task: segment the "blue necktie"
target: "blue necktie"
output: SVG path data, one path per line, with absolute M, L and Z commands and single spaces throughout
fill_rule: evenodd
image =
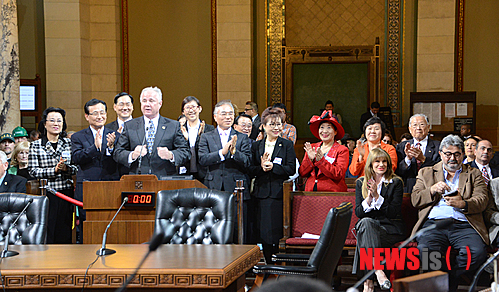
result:
M 147 146 L 149 154 L 151 154 L 153 149 L 154 140 L 155 134 L 155 128 L 153 123 L 152 120 L 150 120 L 147 135 Z

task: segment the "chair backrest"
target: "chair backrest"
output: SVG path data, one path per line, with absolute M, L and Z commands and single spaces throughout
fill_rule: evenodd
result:
M 15 226 L 11 230 L 9 234 L 9 244 L 44 244 L 46 240 L 48 211 L 49 207 L 49 202 L 47 196 L 38 196 L 16 193 L 0 193 L 0 242 L 4 242 L 8 229 L 27 204 L 30 199 L 34 200 L 27 209 L 24 215 L 20 217 Z
M 232 193 L 221 191 L 202 188 L 188 188 L 186 189 L 160 191 L 157 196 L 155 222 L 154 233 L 164 232 L 164 236 L 163 243 L 182 244 L 227 244 L 233 242 L 233 231 L 237 222 L 236 217 L 236 206 L 235 197 Z
M 329 284 L 331 283 L 334 271 L 341 256 L 347 234 L 349 231 L 349 227 L 352 215 L 352 204 L 349 202 L 345 202 L 340 204 L 337 208 L 332 208 L 329 212 L 327 216 L 318 241 L 308 261 L 307 266 L 313 267 L 317 267 L 317 278 L 324 281 Z

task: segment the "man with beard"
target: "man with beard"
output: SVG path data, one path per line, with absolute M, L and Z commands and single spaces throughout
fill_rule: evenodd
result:
M 417 238 L 419 253 L 436 251 L 445 254 L 449 246 L 458 252 L 455 261 L 449 273 L 449 291 L 457 291 L 457 278 L 466 273 L 473 275 L 474 271 L 485 261 L 487 256 L 486 247 L 489 243 L 489 234 L 484 222 L 483 215 L 488 203 L 488 190 L 481 173 L 478 169 L 462 164 L 464 153 L 464 143 L 457 135 L 448 135 L 440 142 L 439 153 L 442 161 L 431 167 L 422 168 L 419 172 L 411 197 L 412 205 L 419 209 L 419 219 L 411 233 L 415 234 L 419 229 L 435 224 L 441 220 L 449 220 L 450 224 L 446 227 L 436 230 L 434 229 Z M 468 270 L 466 270 L 468 257 L 472 259 Z

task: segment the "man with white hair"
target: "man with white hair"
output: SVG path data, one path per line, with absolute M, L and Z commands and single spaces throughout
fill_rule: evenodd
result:
M 181 131 L 179 122 L 163 117 L 159 113 L 162 103 L 162 93 L 160 89 L 156 87 L 147 87 L 142 90 L 140 97 L 141 110 L 144 116 L 131 120 L 124 124 L 124 129 L 117 142 L 113 156 L 116 161 L 130 168 L 130 174 L 154 174 L 160 178 L 164 176 L 173 175 L 177 172 L 176 167 L 184 164 L 190 159 L 191 155 L 188 144 Z
M 26 178 L 16 175 L 8 174 L 7 169 L 9 168 L 9 164 L 7 155 L 2 151 L 0 151 L 0 193 L 26 193 L 26 182 L 27 182 Z
M 396 148 L 398 159 L 398 164 L 396 172 L 404 181 L 404 192 L 408 193 L 412 192 L 412 189 L 416 182 L 416 177 L 420 169 L 424 167 L 432 166 L 440 161 L 440 156 L 438 152 L 440 142 L 429 138 L 429 125 L 428 118 L 423 114 L 414 114 L 409 121 L 409 131 L 414 138 L 407 141 L 401 142 Z
M 251 151 L 250 141 L 248 135 L 238 132 L 232 128 L 234 117 L 234 110 L 230 101 L 224 100 L 216 104 L 213 114 L 217 124 L 215 130 L 201 135 L 198 152 L 199 162 L 202 166 L 208 167 L 208 171 L 205 177 L 204 183 L 208 188 L 233 192 L 236 185 L 236 180 L 243 180 L 245 188 L 245 199 L 249 199 L 249 186 L 245 174 L 250 164 Z

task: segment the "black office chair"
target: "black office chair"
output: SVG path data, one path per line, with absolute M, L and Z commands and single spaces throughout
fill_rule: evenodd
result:
M 273 261 L 280 262 L 307 262 L 307 266 L 290 266 L 268 265 L 260 265 L 254 266 L 253 270 L 257 277 L 254 284 L 259 285 L 269 275 L 282 275 L 305 276 L 319 279 L 330 285 L 332 282 L 333 273 L 340 258 L 348 231 L 352 214 L 352 205 L 349 201 L 340 204 L 337 208 L 332 208 L 328 213 L 323 226 L 318 242 L 310 255 L 300 254 L 283 254 L 273 255 Z
M 233 193 L 202 188 L 190 188 L 174 190 L 160 191 L 157 196 L 155 221 L 154 234 L 164 232 L 164 236 L 163 243 L 180 244 L 226 244 L 233 243 L 233 231 L 237 222 L 236 217 L 236 201 Z
M 47 221 L 49 205 L 49 199 L 45 196 L 38 196 L 16 193 L 0 193 L 0 242 L 4 242 L 7 231 L 13 222 L 24 208 L 30 199 L 34 200 L 26 210 L 25 214 L 20 217 L 15 226 L 11 230 L 9 234 L 9 244 L 14 244 L 18 245 L 23 244 L 45 244 L 47 231 Z

